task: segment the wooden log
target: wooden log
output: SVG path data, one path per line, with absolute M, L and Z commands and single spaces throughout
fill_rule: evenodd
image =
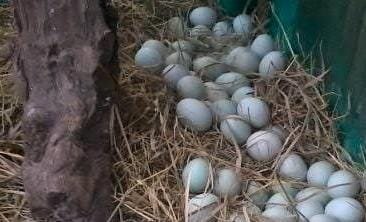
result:
M 112 188 L 111 179 L 111 163 L 109 137 L 109 121 L 111 108 L 116 90 L 116 85 L 113 76 L 116 71 L 116 44 L 114 32 L 106 23 L 104 10 L 107 8 L 104 0 L 13 0 L 14 8 L 15 25 L 18 31 L 14 55 L 15 74 L 26 86 L 26 102 L 22 122 L 25 140 L 25 157 L 23 165 L 23 175 L 25 191 L 34 217 L 51 221 L 84 222 L 104 222 L 110 217 Z

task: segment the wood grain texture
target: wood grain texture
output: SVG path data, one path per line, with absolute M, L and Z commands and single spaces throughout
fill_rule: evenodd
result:
M 94 0 L 13 0 L 14 8 L 15 22 L 19 35 L 16 42 L 14 61 L 16 76 L 24 82 L 27 93 L 22 125 L 25 137 L 25 160 L 23 164 L 23 177 L 26 194 L 34 217 L 51 221 L 90 222 L 105 222 L 109 216 L 111 208 L 111 167 L 109 137 L 109 121 L 111 106 L 114 98 L 115 86 L 112 76 L 115 71 L 115 36 L 111 28 L 106 24 L 104 15 L 105 5 L 104 1 Z

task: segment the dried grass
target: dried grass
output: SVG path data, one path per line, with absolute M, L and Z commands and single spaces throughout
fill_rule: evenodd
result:
M 184 207 L 188 197 L 182 185 L 181 176 L 182 169 L 190 158 L 201 156 L 208 158 L 216 169 L 223 167 L 235 167 L 242 180 L 258 181 L 267 188 L 279 180 L 276 171 L 276 161 L 265 163 L 259 163 L 252 160 L 245 154 L 245 146 L 239 148 L 227 142 L 216 129 L 204 134 L 194 134 L 182 128 L 175 116 L 175 105 L 178 100 L 174 94 L 166 89 L 161 78 L 136 68 L 133 60 L 134 54 L 144 40 L 152 38 L 163 40 L 165 36 L 165 22 L 167 18 L 185 12 L 198 3 L 194 1 L 149 1 L 115 0 L 113 2 L 120 12 L 118 35 L 120 46 L 119 56 L 122 70 L 119 81 L 121 92 L 119 103 L 124 106 L 114 106 L 110 122 L 113 131 L 110 136 L 114 160 L 113 171 L 115 208 L 113 214 L 123 221 L 184 221 Z M 343 159 L 333 129 L 333 115 L 327 111 L 327 105 L 322 93 L 323 78 L 327 71 L 317 77 L 311 75 L 294 59 L 287 70 L 270 79 L 254 78 L 256 95 L 267 101 L 271 106 L 273 123 L 282 125 L 290 132 L 283 149 L 283 153 L 298 152 L 307 159 L 309 163 L 322 159 L 327 159 L 341 168 L 353 169 Z M 19 105 L 16 98 L 2 88 L 7 88 L 6 80 L 9 74 L 9 64 L 2 64 L 0 71 L 1 122 L 2 126 L 0 160 L 0 221 L 30 221 L 29 211 L 26 207 L 20 174 L 20 165 L 22 161 L 22 142 L 19 129 Z M 231 211 L 245 212 L 245 205 L 248 200 L 245 195 L 233 200 L 225 200 L 219 207 L 217 216 L 224 220 Z M 366 198 L 364 194 L 360 199 L 366 203 Z M 257 18 L 260 23 L 264 22 L 264 18 Z M 253 221 L 262 220 L 254 217 Z

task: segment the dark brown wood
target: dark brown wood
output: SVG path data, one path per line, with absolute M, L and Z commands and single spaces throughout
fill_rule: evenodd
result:
M 109 124 L 110 112 L 115 90 L 115 84 L 112 77 L 115 66 L 116 45 L 114 33 L 106 23 L 104 13 L 106 6 L 103 0 L 13 0 L 15 23 L 18 32 L 14 56 L 15 74 L 24 84 L 26 95 L 22 126 L 25 138 L 25 157 L 23 165 L 23 175 L 25 191 L 34 217 L 51 221 L 84 222 L 106 222 L 111 212 L 111 165 L 109 139 Z

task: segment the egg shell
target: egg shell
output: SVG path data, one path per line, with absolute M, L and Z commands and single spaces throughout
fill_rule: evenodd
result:
M 297 220 L 297 219 L 296 215 L 295 215 L 285 208 L 283 207 L 273 207 L 268 209 L 267 209 L 262 213 L 262 217 L 263 216 L 270 219 L 271 221 L 272 222 L 296 222 Z
M 262 208 L 264 207 L 266 203 L 269 198 L 269 194 L 265 187 L 259 183 L 251 180 L 247 186 L 246 192 L 250 199 L 252 203 L 253 203 L 259 207 Z
M 229 72 L 223 74 L 216 79 L 215 83 L 223 87 L 228 94 L 231 95 L 238 89 L 244 86 L 248 86 L 249 84 L 249 80 L 242 74 L 233 72 Z
M 188 205 L 188 221 L 191 222 L 200 222 L 204 220 L 209 221 L 214 217 L 214 213 L 213 212 L 218 205 L 219 201 L 218 197 L 212 194 L 208 193 L 203 193 L 205 194 L 200 194 L 196 196 L 189 200 Z
M 217 172 L 217 173 L 214 180 L 214 193 L 219 196 L 226 197 L 233 197 L 239 194 L 241 190 L 241 182 L 238 175 L 236 174 L 234 170 L 230 169 L 222 169 Z
M 360 188 L 360 183 L 358 179 L 355 175 L 348 171 L 344 170 L 341 170 L 334 172 L 329 178 L 327 185 L 328 189 L 328 193 L 332 198 L 345 197 L 355 197 L 359 194 Z
M 296 195 L 295 200 L 299 202 L 311 201 L 315 201 L 319 202 L 324 205 L 328 203 L 330 199 L 330 197 L 326 191 L 320 188 L 314 187 L 309 187 L 302 190 Z
M 284 69 L 286 64 L 286 59 L 282 52 L 277 51 L 273 51 L 264 56 L 260 62 L 259 67 L 259 73 L 265 76 L 271 76 L 276 72 Z
M 254 127 L 257 128 L 261 128 L 269 124 L 270 122 L 270 110 L 266 102 L 263 101 L 257 98 L 249 97 L 243 99 L 238 103 L 237 110 L 238 115 L 242 117 L 247 121 Z
M 273 191 L 273 192 L 278 193 L 285 193 L 290 196 L 293 197 L 299 192 L 299 185 L 291 183 L 292 182 L 280 181 L 276 181 L 271 187 Z
M 320 161 L 311 165 L 308 170 L 307 175 L 307 181 L 310 185 L 315 186 L 322 187 L 327 186 L 328 180 L 329 178 L 336 170 L 335 166 L 330 163 L 331 162 L 325 161 Z
M 200 100 L 204 99 L 206 96 L 206 89 L 204 85 L 203 84 L 202 80 L 197 77 L 193 76 L 184 76 L 178 81 L 177 86 L 177 91 L 179 95 L 183 98 L 192 98 Z
M 249 97 L 253 97 L 254 91 L 255 90 L 251 87 L 247 86 L 244 86 L 236 90 L 233 94 L 231 98 L 231 100 L 237 103 L 238 103 L 243 99 Z
M 206 88 L 206 94 L 209 101 L 213 102 L 218 100 L 227 99 L 229 98 L 229 96 L 227 92 L 225 91 L 224 87 L 221 86 L 213 82 L 205 82 L 204 85 Z
M 325 214 L 336 218 L 341 222 L 360 222 L 364 221 L 365 213 L 365 212 L 364 208 L 360 202 L 352 198 L 346 197 L 342 197 L 331 200 L 325 208 Z
M 225 61 L 227 65 L 231 66 L 232 70 L 236 71 L 237 72 L 247 74 L 245 73 L 250 73 L 257 72 L 259 67 L 260 59 L 256 54 L 249 49 L 248 49 L 244 47 L 239 47 L 230 52 Z
M 213 32 L 214 36 L 219 37 L 225 36 L 229 35 L 233 33 L 233 28 L 229 21 L 222 21 L 217 23 L 216 23 L 213 28 Z
M 229 54 L 222 57 L 222 61 L 226 62 L 224 63 L 229 63 L 234 60 L 237 55 L 242 53 L 245 52 L 250 51 L 250 47 L 240 46 L 236 46 L 234 47 L 230 47 L 231 50 L 229 50 Z
M 252 131 L 251 126 L 244 121 L 238 116 L 231 116 L 229 117 L 228 117 L 220 123 L 220 129 L 225 138 L 231 142 L 231 143 L 235 144 L 235 142 L 239 145 L 241 145 L 245 143 L 250 135 Z
M 299 181 L 305 181 L 307 173 L 307 166 L 305 162 L 302 157 L 297 154 L 293 153 L 290 153 L 287 157 L 283 158 L 280 162 L 279 169 L 279 175 L 284 178 Z
M 265 209 L 269 209 L 275 207 L 287 207 L 291 205 L 291 202 L 289 198 L 291 198 L 291 197 L 286 195 L 285 193 L 281 192 L 280 193 L 276 193 L 269 198 L 265 206 Z
M 289 134 L 288 133 L 282 126 L 278 125 L 270 125 L 264 129 L 271 132 L 272 132 L 276 134 L 280 137 L 283 142 L 285 142 Z
M 245 202 L 243 205 L 243 211 L 244 209 L 246 213 L 250 216 L 256 216 L 261 214 L 262 212 L 262 210 L 257 206 L 255 204 L 251 202 Z
M 192 59 L 190 55 L 188 53 L 184 52 L 175 52 L 168 56 L 165 61 L 166 65 L 175 64 L 179 64 L 183 65 L 189 69 L 192 65 Z
M 190 37 L 195 38 L 197 38 L 203 36 L 210 36 L 212 34 L 211 30 L 207 27 L 203 25 L 198 25 L 194 27 L 190 30 Z
M 184 186 L 189 189 L 190 193 L 200 193 L 204 191 L 206 187 L 209 187 L 211 181 L 210 174 L 210 163 L 205 159 L 201 158 L 197 158 L 192 160 L 185 166 L 182 176 Z
M 173 17 L 169 19 L 168 24 L 168 30 L 170 33 L 172 35 L 177 38 L 184 38 L 185 36 L 185 30 L 187 30 L 187 26 L 183 19 L 179 17 Z
M 163 71 L 162 74 L 164 79 L 166 83 L 169 88 L 176 89 L 177 84 L 179 80 L 185 76 L 187 76 L 190 74 L 188 69 L 184 66 L 179 64 L 170 64 L 172 65 L 168 65 Z
M 299 217 L 299 222 L 308 222 L 311 217 L 315 215 L 322 214 L 324 213 L 324 208 L 322 204 L 320 202 L 316 201 L 304 201 L 306 202 L 301 202 L 296 205 L 296 209 Z
M 217 121 L 221 121 L 225 119 L 226 119 L 227 116 L 232 115 L 236 115 L 236 103 L 235 103 L 230 100 L 218 100 L 214 102 L 213 102 L 211 106 L 210 107 L 215 120 Z
M 323 214 L 317 214 L 319 215 L 315 215 L 310 218 L 309 222 L 340 222 L 339 220 L 334 217 Z
M 180 40 L 173 42 L 171 46 L 175 51 L 181 51 L 185 52 L 189 54 L 192 54 L 193 53 L 195 48 L 194 48 L 193 44 L 189 41 L 185 40 Z
M 200 76 L 204 77 L 206 79 L 211 80 L 215 80 L 221 75 L 229 71 L 229 69 L 227 65 L 220 62 L 213 58 L 209 56 L 205 56 L 197 58 L 193 61 L 193 70 L 198 73 L 200 73 Z
M 210 27 L 216 22 L 217 18 L 217 14 L 215 10 L 209 7 L 200 7 L 193 9 L 189 16 L 190 22 L 195 26 L 200 25 L 204 25 L 208 27 Z
M 274 42 L 271 36 L 267 34 L 262 34 L 257 36 L 251 45 L 251 50 L 255 53 L 261 58 L 263 58 L 265 55 L 274 50 Z
M 249 222 L 244 215 L 245 214 L 239 213 L 235 213 L 231 214 L 231 215 L 228 221 L 229 222 Z
M 250 15 L 242 14 L 234 18 L 233 23 L 233 28 L 236 33 L 241 34 L 247 36 L 249 36 L 250 32 L 253 30 L 253 26 Z
M 136 53 L 135 58 L 135 64 L 139 67 L 143 68 L 149 71 L 154 73 L 159 72 L 163 69 L 164 64 L 162 55 L 156 49 L 150 48 L 142 48 Z
M 213 120 L 212 114 L 210 110 L 204 103 L 200 101 L 195 99 L 188 98 L 180 101 L 177 105 L 176 112 L 177 112 L 177 116 L 179 120 L 183 125 L 184 126 L 194 131 L 198 132 L 202 132 L 206 131 L 210 129 L 212 125 L 212 118 Z
M 282 148 L 282 143 L 280 139 L 277 135 L 267 131 L 258 131 L 254 133 L 248 138 L 246 145 L 247 145 L 247 151 L 249 156 L 255 160 L 260 161 L 267 161 L 272 160 L 277 156 L 275 155 L 279 154 Z
M 142 48 L 152 48 L 158 51 L 163 58 L 166 58 L 169 54 L 169 48 L 165 46 L 162 42 L 158 41 L 159 40 L 150 39 L 143 43 Z

